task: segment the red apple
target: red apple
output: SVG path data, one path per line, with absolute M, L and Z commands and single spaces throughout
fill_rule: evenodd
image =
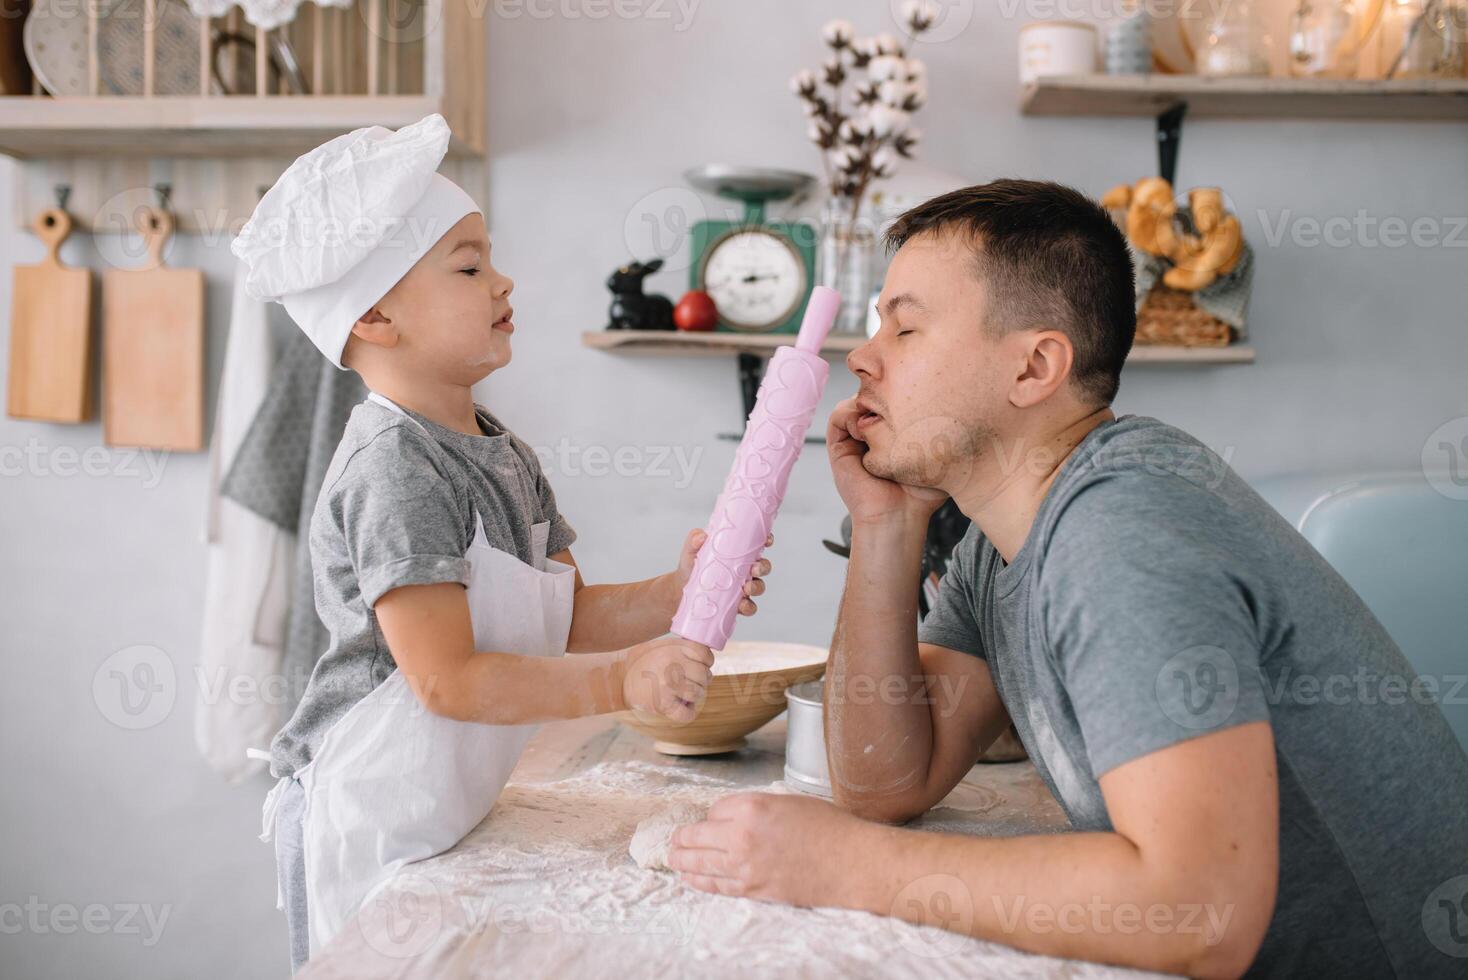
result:
M 678 330 L 687 331 L 712 331 L 718 323 L 718 314 L 714 301 L 705 291 L 693 290 L 686 293 L 679 301 L 673 310 L 673 319 Z

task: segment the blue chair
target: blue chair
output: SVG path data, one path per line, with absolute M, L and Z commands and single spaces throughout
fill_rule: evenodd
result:
M 1423 473 L 1387 473 L 1349 476 L 1284 476 L 1257 481 L 1254 488 L 1299 530 L 1356 591 L 1387 630 L 1419 675 L 1437 679 L 1439 704 L 1462 747 L 1468 747 L 1468 633 L 1468 502 L 1444 496 Z

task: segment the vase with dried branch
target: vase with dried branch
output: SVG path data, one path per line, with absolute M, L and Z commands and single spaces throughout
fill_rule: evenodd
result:
M 809 122 L 808 137 L 821 153 L 828 198 L 825 207 L 818 265 L 819 282 L 842 292 L 843 304 L 835 329 L 851 334 L 863 331 L 872 291 L 876 228 L 865 208 L 874 182 L 893 176 L 901 159 L 913 157 L 921 136 L 911 120 L 927 101 L 927 72 L 924 62 L 909 55 L 901 40 L 889 33 L 858 39 L 849 20 L 832 20 L 822 28 L 822 40 L 831 53 L 818 71 L 802 70 L 791 78 L 791 89 L 801 100 Z M 932 0 L 907 0 L 900 11 L 907 35 L 914 40 L 932 26 L 939 12 Z

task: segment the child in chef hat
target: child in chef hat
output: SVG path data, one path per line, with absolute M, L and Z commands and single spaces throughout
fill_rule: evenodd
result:
M 532 450 L 473 397 L 472 386 L 512 360 L 512 281 L 490 265 L 491 246 L 480 209 L 462 189 L 436 172 L 450 140 L 449 126 L 436 114 L 394 132 L 373 126 L 337 138 L 295 160 L 262 201 L 233 244 L 252 296 L 279 302 L 334 366 L 358 371 L 372 394 L 353 410 L 327 473 L 309 525 L 316 607 L 331 637 L 294 714 L 271 744 L 271 770 L 280 779 L 266 801 L 263 839 L 276 841 L 280 909 L 286 910 L 295 966 L 342 928 L 370 892 L 403 866 L 450 848 L 487 815 L 536 723 L 637 707 L 682 722 L 697 714 L 714 659 L 707 647 L 665 635 L 704 533 L 691 532 L 676 570 L 633 584 L 584 586 L 568 549 L 575 537 Z M 744 587 L 748 597 L 763 592 L 764 561 Z

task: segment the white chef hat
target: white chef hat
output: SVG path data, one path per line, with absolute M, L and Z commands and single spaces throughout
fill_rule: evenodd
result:
M 452 135 L 444 118 L 436 113 L 394 132 L 379 126 L 365 127 L 334 139 L 298 158 L 261 200 L 230 248 L 245 266 L 245 291 L 256 299 L 279 302 L 327 358 L 340 369 L 342 353 L 354 323 L 385 295 L 439 239 L 465 216 L 482 210 L 465 191 L 437 172 Z

